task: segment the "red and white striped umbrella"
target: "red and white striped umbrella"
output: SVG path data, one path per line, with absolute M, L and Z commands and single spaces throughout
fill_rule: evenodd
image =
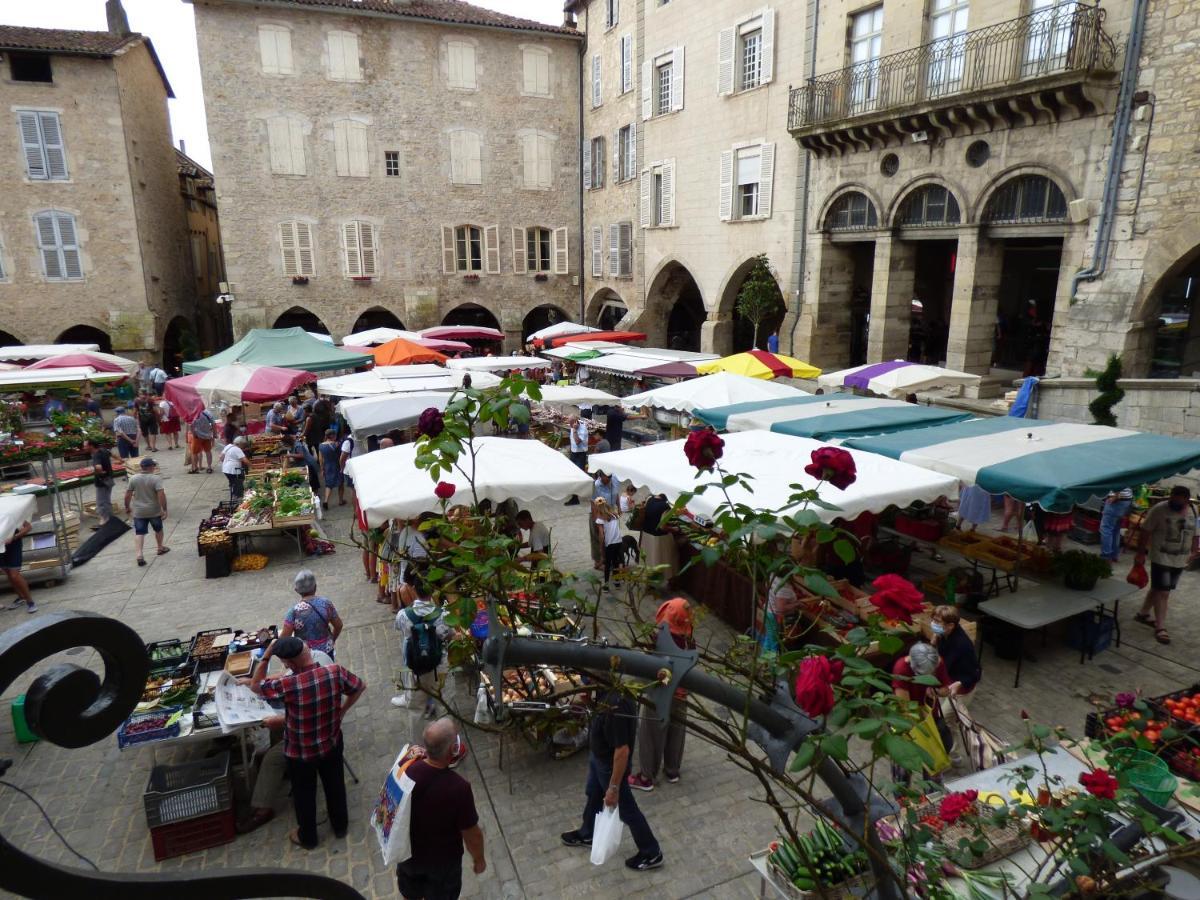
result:
M 168 381 L 164 390 L 165 398 L 175 405 L 184 421 L 192 422 L 204 408 L 222 402 L 232 405 L 241 405 L 248 402 L 266 402 L 284 398 L 300 386 L 317 381 L 317 376 L 310 372 L 286 368 L 245 364 L 236 364 L 216 368 Z
M 138 362 L 118 356 L 97 351 L 84 351 L 67 353 L 42 359 L 28 366 L 28 369 L 35 370 L 59 368 L 89 367 L 98 372 L 116 373 L 121 372 L 127 375 L 133 375 L 138 367 Z

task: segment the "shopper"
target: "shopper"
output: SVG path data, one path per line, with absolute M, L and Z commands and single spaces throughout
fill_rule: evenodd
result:
M 933 610 L 930 627 L 933 635 L 932 643 L 944 662 L 950 683 L 948 694 L 964 699 L 969 696 L 981 679 L 982 673 L 973 642 L 962 628 L 960 615 L 956 607 L 948 605 L 939 605 Z
M 641 871 L 662 867 L 663 855 L 650 827 L 639 808 L 628 783 L 629 765 L 635 741 L 636 708 L 632 700 L 617 689 L 611 689 L 598 696 L 589 734 L 590 748 L 585 807 L 580 828 L 561 834 L 564 845 L 575 847 L 590 847 L 596 816 L 602 809 L 617 807 L 621 821 L 628 826 L 638 852 L 624 862 L 628 868 Z
M 300 638 L 292 636 L 273 641 L 255 669 L 250 688 L 266 700 L 282 700 L 285 708 L 284 747 L 298 827 L 288 835 L 292 844 L 310 850 L 318 846 L 316 803 L 316 788 L 318 776 L 324 788 L 327 813 L 335 838 L 346 837 L 349 822 L 344 777 L 342 722 L 346 714 L 367 688 L 365 682 L 350 671 L 336 664 L 321 666 L 314 661 L 310 650 Z M 289 672 L 282 677 L 266 678 L 268 663 L 273 655 L 282 660 Z
M 1156 640 L 1162 644 L 1170 644 L 1170 637 L 1165 627 L 1169 595 L 1177 585 L 1182 571 L 1195 559 L 1198 550 L 1197 543 L 1196 513 L 1190 502 L 1190 489 L 1178 484 L 1170 492 L 1169 499 L 1150 508 L 1141 524 L 1136 562 L 1144 563 L 1148 551 L 1151 565 L 1150 587 L 1139 613 L 1134 616 L 1137 621 L 1154 627 Z
M 520 558 L 524 561 L 533 562 L 548 558 L 551 552 L 551 537 L 550 530 L 543 522 L 536 522 L 530 510 L 520 510 L 517 515 L 516 520 L 521 531 L 526 533 L 525 539 L 521 546 L 528 551 Z
M 587 428 L 578 415 L 572 415 L 568 421 L 569 455 L 570 460 L 582 470 L 587 472 L 588 440 L 588 433 Z M 564 505 L 578 505 L 580 501 L 578 495 L 572 495 Z
M 189 444 L 192 455 L 192 465 L 188 472 L 195 474 L 199 472 L 201 465 L 201 459 L 203 455 L 207 473 L 212 474 L 212 449 L 216 423 L 212 413 L 207 409 L 202 409 L 189 426 Z
M 227 445 L 234 442 L 236 438 L 244 434 L 241 422 L 242 406 L 234 406 L 227 413 L 222 431 L 223 443 Z
M 418 596 L 411 606 L 399 610 L 395 619 L 395 627 L 400 632 L 403 662 L 416 685 L 393 697 L 390 702 L 397 707 L 410 706 L 415 709 L 417 692 L 425 697 L 424 716 L 432 720 L 436 714 L 435 692 L 438 684 L 438 670 L 444 661 L 446 644 L 452 633 L 446 621 L 444 608 L 436 604 L 420 576 L 414 573 L 407 580 Z M 409 691 L 415 692 L 410 698 Z
M 165 387 L 168 376 L 166 372 L 157 365 L 150 369 L 147 379 L 147 389 L 152 392 L 154 396 L 161 396 Z
M 264 429 L 266 433 L 271 434 L 284 435 L 288 433 L 288 425 L 285 412 L 286 408 L 282 402 L 275 402 L 267 413 L 264 420 Z
M 221 452 L 221 464 L 222 472 L 226 477 L 229 484 L 231 501 L 239 502 L 244 494 L 245 467 L 247 439 L 243 436 L 239 436 L 231 443 L 226 443 Z
M 101 408 L 99 402 L 95 400 L 90 392 L 83 392 L 83 411 L 86 415 L 99 418 L 101 415 Z
M 281 441 L 281 445 L 288 457 L 290 465 L 297 467 L 303 466 L 306 470 L 309 485 L 315 495 L 319 496 L 321 489 L 320 478 L 317 466 L 317 459 L 312 450 L 305 444 L 291 435 L 285 435 Z
M 668 783 L 678 783 L 686 735 L 687 711 L 686 702 L 687 690 L 676 688 L 668 722 L 660 721 L 657 711 L 653 706 L 643 706 L 638 727 L 639 755 L 639 772 L 628 779 L 630 787 L 644 791 L 653 791 L 658 771 L 662 769 Z M 686 599 L 676 597 L 661 603 L 656 614 L 656 621 L 659 631 L 665 629 L 679 649 L 695 649 L 692 609 Z
M 1101 557 L 1112 562 L 1118 561 L 1120 556 L 1122 523 L 1132 506 L 1133 498 L 1133 489 L 1128 487 L 1118 491 L 1110 492 L 1107 496 L 1103 507 L 1100 527 L 1101 543 Z
M 21 573 L 23 550 L 22 545 L 23 539 L 32 528 L 31 522 L 25 521 L 6 542 L 0 555 L 0 571 L 4 572 L 17 597 L 12 602 L 13 609 L 24 604 L 28 613 L 37 612 L 37 606 L 32 597 L 29 586 Z
M 342 471 L 340 462 L 341 452 L 335 431 L 329 428 L 324 435 L 324 441 L 318 446 L 324 483 L 323 507 L 329 509 L 329 503 L 333 489 L 337 488 L 342 492 Z M 344 494 L 340 500 L 339 505 L 345 505 Z
M 140 472 L 129 479 L 124 501 L 125 513 L 132 513 L 137 566 L 146 566 L 143 554 L 144 540 L 149 529 L 154 529 L 158 555 L 163 555 L 171 551 L 164 545 L 163 532 L 163 522 L 168 514 L 168 506 L 162 477 L 158 474 L 156 461 L 151 457 L 144 457 L 140 463 Z
M 892 682 L 893 692 L 901 699 L 924 704 L 932 691 L 938 694 L 947 693 L 951 685 L 945 662 L 933 646 L 923 642 L 916 642 L 910 648 L 908 654 L 896 660 L 892 670 L 893 678 Z M 933 675 L 938 681 L 941 687 L 935 688 L 913 681 L 914 676 L 924 676 Z
M 139 443 L 140 433 L 137 419 L 124 406 L 120 406 L 115 409 L 116 415 L 112 424 L 112 429 L 115 437 L 118 454 L 121 459 L 137 458 L 139 454 Z
M 596 499 L 593 504 L 595 529 L 597 533 L 597 540 L 603 549 L 603 562 L 604 588 L 608 589 L 611 574 L 622 567 L 623 538 L 618 513 L 608 502 L 602 499 Z
M 179 449 L 181 422 L 177 411 L 172 403 L 164 397 L 159 397 L 156 402 L 159 419 L 159 431 L 167 439 L 167 446 L 163 449 Z
M 483 834 L 479 824 L 470 783 L 448 768 L 461 754 L 462 737 L 452 719 L 442 718 L 426 726 L 422 738 L 427 757 L 411 764 L 405 772 L 412 781 L 410 832 L 411 857 L 397 866 L 397 881 L 400 894 L 409 900 L 455 900 L 461 894 L 464 847 L 471 854 L 474 874 L 481 875 L 486 869 Z
M 293 589 L 301 599 L 291 607 L 285 617 L 279 636 L 285 637 L 294 635 L 302 639 L 311 650 L 325 652 L 331 659 L 335 659 L 335 643 L 344 626 L 334 605 L 328 598 L 317 596 L 317 583 L 314 573 L 307 569 L 301 569 L 293 579 Z
M 91 529 L 97 530 L 111 519 L 113 514 L 111 497 L 114 481 L 111 452 L 92 438 L 86 438 L 82 448 L 89 454 L 92 465 L 94 481 L 96 512 L 98 524 Z
M 345 488 L 350 487 L 353 491 L 353 480 L 345 471 L 346 465 L 353 455 L 355 444 L 354 438 L 349 433 L 341 442 L 339 464 L 340 479 L 338 486 L 339 505 L 345 505 Z
M 157 452 L 157 436 L 159 432 L 159 415 L 152 398 L 144 392 L 135 400 L 134 405 L 139 428 L 147 443 L 148 452 Z
M 333 406 L 327 398 L 321 397 L 314 401 L 310 414 L 304 419 L 302 436 L 304 443 L 315 452 L 325 433 L 332 426 L 334 414 Z
M 604 544 L 600 535 L 595 526 L 596 513 L 595 504 L 597 500 L 604 500 L 612 510 L 619 510 L 620 504 L 620 496 L 619 485 L 613 481 L 609 474 L 601 472 L 597 474 L 593 484 L 592 500 L 593 504 L 592 515 L 589 520 L 590 547 L 594 568 L 600 571 L 603 567 L 604 561 Z
M 631 417 L 620 404 L 614 404 L 607 407 L 605 433 L 611 451 L 618 451 L 622 449 L 622 444 L 624 428 L 624 423 Z
M 639 537 L 639 548 L 644 564 L 648 567 L 663 567 L 663 581 L 667 582 L 676 575 L 678 568 L 678 551 L 673 534 L 663 526 L 663 520 L 671 511 L 671 504 L 665 494 L 659 493 L 650 496 L 646 501 L 641 518 L 641 527 Z

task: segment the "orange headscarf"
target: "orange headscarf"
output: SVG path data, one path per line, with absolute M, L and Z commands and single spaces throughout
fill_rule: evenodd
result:
M 656 612 L 656 623 L 660 624 L 666 622 L 671 633 L 686 637 L 691 636 L 693 629 L 693 618 L 691 609 L 687 599 L 676 597 L 662 603 Z

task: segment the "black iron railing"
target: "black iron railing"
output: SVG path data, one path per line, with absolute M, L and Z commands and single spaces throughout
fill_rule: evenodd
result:
M 790 93 L 789 128 L 799 129 L 964 93 L 993 88 L 1066 72 L 1082 72 L 1112 68 L 1116 46 L 1103 29 L 1104 9 L 1076 3 L 1039 10 L 1026 16 L 944 38 L 905 51 L 856 64 L 815 78 Z

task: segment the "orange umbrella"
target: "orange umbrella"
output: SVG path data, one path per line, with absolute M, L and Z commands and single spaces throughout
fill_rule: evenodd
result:
M 375 364 L 379 366 L 390 365 L 406 365 L 420 363 L 442 363 L 449 359 L 446 355 L 402 338 L 397 338 L 379 346 L 366 350 L 375 358 Z

